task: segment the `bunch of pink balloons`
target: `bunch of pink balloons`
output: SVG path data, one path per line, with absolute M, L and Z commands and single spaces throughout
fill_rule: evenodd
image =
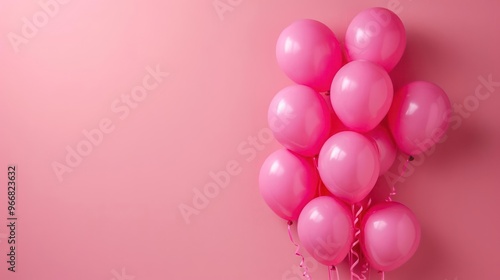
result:
M 420 241 L 420 227 L 416 217 L 408 207 L 393 201 L 367 205 L 368 197 L 379 177 L 391 167 L 399 151 L 410 156 L 421 154 L 441 140 L 448 127 L 451 104 L 446 94 L 438 85 L 423 81 L 410 82 L 395 92 L 389 73 L 402 58 L 406 45 L 406 31 L 400 18 L 390 10 L 376 7 L 365 10 L 356 15 L 348 27 L 343 47 L 331 29 L 321 22 L 309 19 L 297 20 L 282 31 L 276 45 L 276 55 L 279 66 L 295 84 L 285 87 L 274 96 L 268 109 L 268 123 L 275 137 L 285 147 L 269 155 L 263 164 L 259 176 L 260 192 L 265 201 L 278 216 L 288 221 L 297 221 L 297 232 L 302 245 L 312 257 L 324 265 L 333 266 L 343 261 L 352 250 L 354 244 L 360 243 L 359 254 L 377 271 L 391 271 L 409 260 L 416 251 Z

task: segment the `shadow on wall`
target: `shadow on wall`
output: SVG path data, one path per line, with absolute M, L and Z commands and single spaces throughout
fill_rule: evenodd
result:
M 430 35 L 423 32 L 417 31 L 410 27 L 407 27 L 407 43 L 405 51 L 400 61 L 390 73 L 394 85 L 394 89 L 397 90 L 409 82 L 420 80 L 427 80 L 427 77 L 437 76 L 430 73 L 439 73 L 450 66 L 448 64 L 450 61 L 448 57 L 454 55 L 449 53 L 452 51 L 443 48 L 428 36 Z M 434 82 L 439 85 L 438 81 L 429 80 L 430 82 Z

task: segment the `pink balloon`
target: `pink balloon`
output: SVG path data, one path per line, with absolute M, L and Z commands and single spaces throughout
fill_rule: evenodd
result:
M 345 42 L 348 55 L 351 60 L 360 60 L 362 59 L 371 61 L 380 65 L 388 71 L 391 71 L 400 60 L 404 52 L 406 45 L 406 34 L 404 26 L 400 18 L 390 10 L 384 8 L 374 7 L 363 11 L 356 15 L 349 25 L 345 37 Z
M 361 132 L 365 132 L 373 129 L 380 123 L 387 113 L 391 105 L 393 97 L 393 85 L 389 76 L 385 70 L 378 65 L 368 61 L 353 61 L 343 66 L 338 72 L 332 81 L 330 97 L 332 106 L 339 119 L 348 127 L 353 130 Z
M 451 111 L 451 104 L 445 92 L 438 86 L 430 82 L 418 81 L 408 84 L 396 93 L 394 101 L 388 114 L 388 124 L 395 141 L 401 151 L 410 155 L 418 155 L 428 150 L 441 140 L 445 133 L 449 125 L 449 115 Z
M 379 155 L 374 143 L 366 137 L 356 132 L 350 131 L 344 131 L 331 136 L 325 143 L 320 152 L 318 160 L 318 171 L 323 182 L 331 193 L 347 202 L 351 204 L 363 200 L 370 192 L 376 183 L 380 170 L 380 162 Z
M 384 202 L 371 207 L 365 215 L 361 223 L 361 228 L 362 232 L 360 241 L 363 252 L 368 261 L 370 266 L 380 271 L 388 271 L 396 269 L 405 263 L 413 256 L 417 249 L 419 244 L 421 235 L 420 226 L 414 213 L 408 208 L 402 204 L 395 202 Z
M 278 63 L 280 67 L 290 79 L 297 83 L 309 86 L 318 91 L 327 91 L 335 74 L 342 65 L 342 53 L 340 45 L 334 34 L 327 26 L 320 22 L 309 19 L 302 19 L 294 22 L 283 30 L 278 39 L 276 46 L 276 55 Z
M 378 149 L 379 154 L 380 158 L 380 175 L 381 175 L 388 171 L 393 164 L 396 158 L 397 154 L 397 149 L 396 145 L 393 140 L 390 132 L 385 126 L 381 124 L 374 129 L 367 133 L 366 132 L 366 136 L 371 137 L 375 142 Z
M 285 88 L 276 94 L 271 103 L 268 112 L 268 123 L 276 139 L 285 147 L 302 155 L 310 157 L 318 154 L 321 147 L 328 137 L 330 126 L 330 115 L 326 103 L 320 95 L 311 88 L 301 85 L 293 85 Z
M 298 235 L 301 243 L 308 253 L 321 263 L 328 266 L 332 265 L 336 265 L 344 259 L 350 250 L 350 247 L 353 240 L 353 219 L 347 207 L 342 202 L 332 197 L 326 196 L 322 196 L 314 199 L 307 204 L 302 211 L 299 217 L 298 224 Z
M 297 220 L 301 210 L 309 201 L 315 197 L 319 181 L 318 175 L 312 161 L 295 154 L 287 149 L 280 149 L 268 156 L 261 167 L 259 177 L 259 184 L 260 192 L 263 198 L 268 205 L 277 215 L 286 220 Z

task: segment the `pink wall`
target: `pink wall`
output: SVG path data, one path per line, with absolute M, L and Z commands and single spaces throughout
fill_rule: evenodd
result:
M 413 163 L 417 165 L 398 186 L 397 200 L 409 206 L 419 218 L 423 231 L 421 246 L 412 260 L 398 270 L 386 274 L 386 279 L 500 279 L 498 264 L 500 223 L 496 216 L 499 212 L 500 162 L 500 69 L 499 0 L 472 1 L 391 0 L 379 1 L 274 1 L 216 0 L 230 8 L 219 16 L 211 0 L 195 1 L 123 0 L 119 1 L 41 0 L 52 4 L 44 8 L 36 1 L 3 0 L 0 4 L 0 170 L 0 194 L 0 279 L 18 280 L 60 280 L 269 279 L 299 279 L 295 273 L 299 261 L 287 236 L 285 223 L 269 210 L 258 194 L 257 175 L 264 158 L 280 146 L 267 135 L 266 113 L 269 102 L 277 91 L 291 83 L 278 68 L 274 55 L 275 42 L 280 31 L 294 19 L 311 18 L 324 21 L 341 39 L 351 18 L 363 8 L 374 6 L 390 7 L 400 15 L 408 31 L 408 49 L 393 76 L 396 87 L 417 79 L 429 80 L 442 86 L 448 93 L 453 104 L 466 104 L 459 114 L 461 122 L 450 129 L 447 140 L 431 154 Z M 16 213 L 16 273 L 7 271 L 7 167 L 10 163 L 17 165 Z M 223 189 L 212 189 L 212 197 L 193 205 L 193 196 L 213 180 L 210 172 L 229 171 L 229 181 Z M 314 279 L 327 279 L 326 269 L 308 261 Z M 193 207 L 188 225 L 179 210 L 180 206 Z M 482 101 L 474 94 L 485 78 L 495 82 L 480 89 Z M 348 279 L 346 264 L 340 267 L 342 279 Z M 80 158 L 67 149 L 87 154 Z

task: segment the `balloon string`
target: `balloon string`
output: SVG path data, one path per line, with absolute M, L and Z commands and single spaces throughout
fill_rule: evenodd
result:
M 338 269 L 333 265 L 328 267 L 328 274 L 329 280 L 333 280 L 332 275 L 332 270 L 335 270 L 336 274 L 336 276 L 335 280 L 340 280 L 340 277 Z
M 366 209 L 367 209 L 371 206 L 372 200 L 372 198 L 369 198 L 366 205 Z
M 410 161 L 413 161 L 413 156 L 409 156 L 409 157 L 405 162 L 403 166 L 402 170 L 397 180 L 395 181 L 399 181 L 404 175 L 407 170 L 408 165 Z M 395 184 L 393 184 L 392 183 L 391 188 L 389 195 L 386 199 L 387 202 L 391 202 L 392 201 L 392 197 L 396 195 L 397 192 L 396 191 Z
M 298 266 L 304 270 L 302 275 L 307 279 L 310 280 L 312 279 L 310 275 L 309 274 L 307 265 L 305 263 L 305 259 L 303 255 L 299 252 L 300 248 L 300 245 L 294 242 L 294 241 L 291 230 L 291 226 L 293 223 L 292 221 L 288 221 L 287 226 L 288 224 L 288 234 L 291 241 L 296 247 L 295 255 L 300 257 L 301 259 L 300 265 Z
M 355 211 L 355 206 L 353 203 L 352 208 L 352 212 L 354 216 L 354 229 L 355 231 L 354 240 L 351 246 L 351 250 L 350 252 L 351 256 L 350 261 L 350 266 L 351 280 L 355 278 L 359 280 L 364 280 L 367 278 L 363 278 L 354 271 L 356 266 L 359 264 L 360 260 L 360 256 L 356 251 L 355 247 L 359 244 L 359 236 L 361 232 L 360 228 L 359 227 L 359 217 L 363 210 L 363 206 L 359 204 L 359 208 L 358 211 Z
M 385 280 L 385 275 L 384 271 L 379 271 L 379 272 L 381 275 L 381 280 Z
M 369 264 L 366 259 L 366 258 L 363 257 L 363 261 L 362 269 L 360 275 L 363 280 L 365 280 L 369 278 L 369 268 L 370 270 Z M 371 206 L 372 200 L 373 199 L 369 198 L 366 204 L 365 208 L 367 209 Z

